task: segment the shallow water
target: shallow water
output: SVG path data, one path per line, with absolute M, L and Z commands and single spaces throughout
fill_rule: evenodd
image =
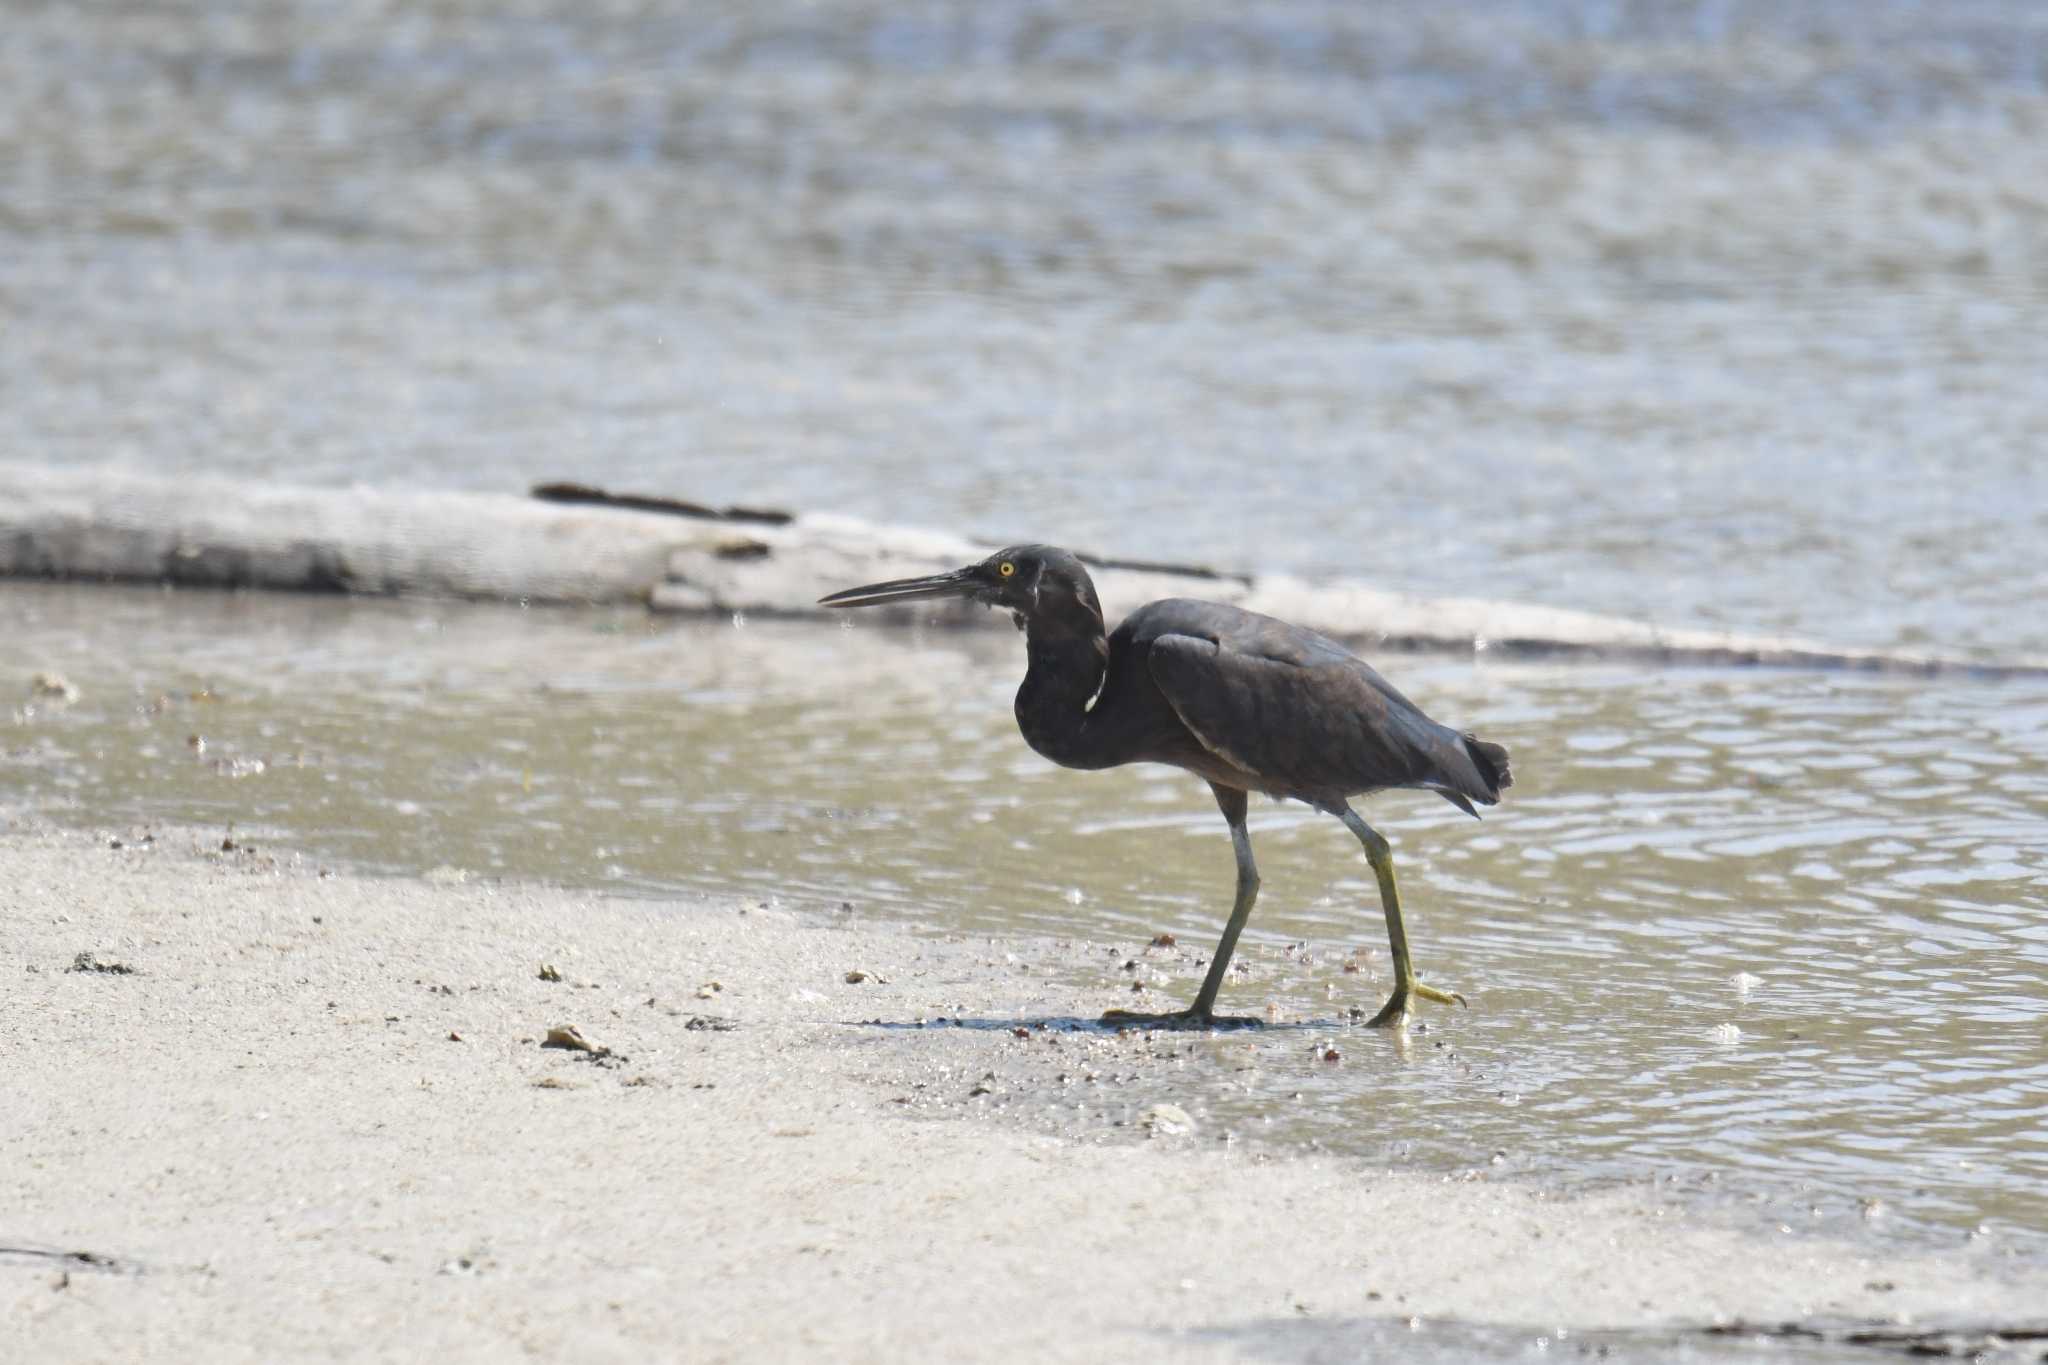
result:
M 1134 555 L 1364 576 L 1391 587 L 1518 598 L 1683 623 L 1801 632 L 1835 642 L 2048 654 L 2048 487 L 2038 456 L 2048 438 L 2048 10 L 2031 0 L 1719 0 L 1085 5 L 772 1 L 681 13 L 632 1 L 0 4 L 0 454 L 309 480 L 516 488 L 562 476 L 720 501 L 819 507 Z
M 1861 644 L 2048 655 L 2048 389 L 2048 10 L 2028 0 L 1415 3 L 759 4 L 681 15 L 632 1 L 0 4 L 0 457 L 284 479 L 513 489 L 560 476 L 718 501 L 785 504 L 1244 569 L 1277 568 Z M 1438 1168 L 1715 1188 L 1776 1224 L 2035 1246 L 2048 1236 L 2048 691 L 2040 684 L 1515 665 L 1405 657 L 1380 661 L 1427 707 L 1513 746 L 1520 785 L 1482 824 L 1429 797 L 1385 796 L 1367 812 L 1395 841 L 1424 977 L 1473 998 L 1398 1044 L 1346 1024 L 1385 988 L 1384 934 L 1356 848 L 1329 820 L 1271 805 L 1253 815 L 1265 888 L 1231 1000 L 1311 1024 L 1261 1035 L 1258 1068 L 1237 1071 L 1223 1042 L 1152 1085 L 1218 1131 Z M 0 586 L 0 798 L 118 833 L 151 821 L 194 822 L 347 866 L 412 874 L 441 865 L 637 890 L 746 888 L 958 932 L 1067 935 L 1100 945 L 1102 1003 L 1190 994 L 1231 887 L 1229 846 L 1203 787 L 1172 772 L 1061 773 L 1025 751 L 1008 717 L 1019 652 L 1011 634 L 651 623 L 642 616 Z M 27 695 L 36 668 L 70 676 L 77 703 Z
M 1445 1170 L 1523 1172 L 1570 1181 L 1656 1178 L 1753 1204 L 1772 1223 L 1950 1240 L 1972 1232 L 2036 1252 L 2048 1246 L 2048 697 L 2042 683 L 1902 682 L 1835 674 L 1481 665 L 1470 660 L 1397 655 L 1379 661 L 1420 704 L 1511 746 L 1518 780 L 1508 803 L 1474 823 L 1434 797 L 1391 793 L 1365 809 L 1394 842 L 1423 978 L 1470 995 L 1470 1011 L 1427 1010 L 1405 1047 L 1346 1022 L 1385 991 L 1385 938 L 1368 870 L 1341 826 L 1294 806 L 1255 806 L 1252 829 L 1265 887 L 1225 1005 L 1309 1023 L 1258 1037 L 1264 1064 L 1241 1072 L 1219 1042 L 1189 1068 L 1147 1081 L 1216 1130 Z M 644 615 L 15 585 L 0 590 L 18 672 L 0 722 L 0 800 L 127 837 L 152 820 L 199 824 L 338 865 L 415 874 L 439 866 L 640 891 L 734 888 L 947 930 L 1098 943 L 1101 1006 L 1190 996 L 1229 899 L 1232 855 L 1204 786 L 1169 769 L 1063 772 L 1026 751 L 1008 714 L 1022 650 L 1009 628 L 921 634 L 856 625 L 657 623 Z M 26 695 L 31 668 L 63 673 L 82 693 L 74 703 Z M 1144 951 L 1163 932 L 1178 937 L 1177 952 Z

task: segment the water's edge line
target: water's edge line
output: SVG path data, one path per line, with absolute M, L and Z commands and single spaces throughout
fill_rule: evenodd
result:
M 946 533 L 873 524 L 830 513 L 793 513 L 776 522 L 748 509 L 732 517 L 693 504 L 604 495 L 570 501 L 489 493 L 291 486 L 212 477 L 173 477 L 0 462 L 0 576 L 31 579 L 459 598 L 553 604 L 640 604 L 661 612 L 821 619 L 815 598 L 835 587 L 956 567 L 993 547 Z M 1098 588 L 1111 620 L 1156 597 L 1186 595 L 1231 602 L 1373 648 L 1690 666 L 1761 666 L 1983 677 L 2048 677 L 2048 658 L 1983 661 L 1934 653 L 1844 649 L 1792 637 L 1674 628 L 1583 611 L 1493 599 L 1419 597 L 1351 580 L 1312 582 L 1286 575 L 1241 575 L 1201 567 L 1139 563 L 1093 553 Z M 934 602 L 870 613 L 891 622 L 966 626 L 990 619 L 970 603 Z

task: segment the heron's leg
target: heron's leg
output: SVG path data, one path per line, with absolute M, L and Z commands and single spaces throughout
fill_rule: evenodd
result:
M 1395 975 L 1394 992 L 1382 1009 L 1368 1023 L 1374 1027 L 1405 1025 L 1411 995 L 1443 1004 L 1467 1004 L 1463 996 L 1426 986 L 1415 979 L 1408 948 L 1389 842 L 1345 804 L 1340 804 L 1334 811 L 1360 841 L 1378 882 L 1387 926 Z
M 1213 956 L 1209 969 L 1191 1010 L 1196 1015 L 1207 1017 L 1212 1014 L 1239 937 L 1249 919 L 1260 885 L 1260 879 L 1255 866 L 1244 816 L 1245 794 L 1237 791 L 1237 813 L 1229 825 L 1237 864 L 1237 883 L 1233 908 Z
M 1103 1015 L 1104 1023 L 1141 1024 L 1156 1026 L 1204 1026 L 1214 1023 L 1255 1024 L 1260 1021 L 1249 1018 L 1219 1018 L 1213 1011 L 1238 939 L 1250 916 L 1260 885 L 1246 825 L 1248 801 L 1245 791 L 1211 784 L 1219 806 L 1229 824 L 1237 866 L 1237 885 L 1233 908 L 1195 1001 L 1184 1011 L 1167 1015 L 1143 1015 L 1114 1008 Z

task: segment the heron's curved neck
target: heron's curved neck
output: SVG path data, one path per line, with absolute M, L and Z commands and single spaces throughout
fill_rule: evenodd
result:
M 1021 732 L 1032 749 L 1055 762 L 1070 767 L 1090 767 L 1088 743 L 1089 704 L 1101 689 L 1107 665 L 1108 646 L 1101 615 L 1081 607 L 1059 620 L 1032 619 L 1027 623 L 1028 669 L 1015 701 L 1015 713 Z

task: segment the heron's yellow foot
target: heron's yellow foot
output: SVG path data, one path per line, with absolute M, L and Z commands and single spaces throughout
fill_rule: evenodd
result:
M 1217 1015 L 1191 1008 L 1167 1013 L 1143 1013 L 1119 1009 L 1110 1009 L 1101 1016 L 1100 1023 L 1112 1027 L 1176 1030 L 1255 1028 L 1263 1026 L 1263 1021 L 1254 1017 Z
M 1405 1026 L 1410 1007 L 1410 995 L 1444 1005 L 1455 1004 L 1469 1008 L 1469 1004 L 1461 994 L 1441 990 L 1415 982 L 1403 986 L 1398 983 L 1393 994 L 1379 1012 L 1367 1023 L 1367 1027 L 1394 1027 Z

